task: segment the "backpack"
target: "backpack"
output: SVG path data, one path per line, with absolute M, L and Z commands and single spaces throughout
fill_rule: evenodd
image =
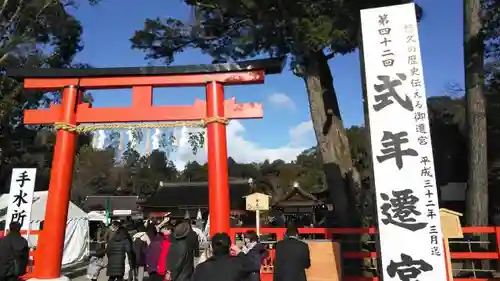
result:
M 146 258 L 145 255 L 146 255 L 147 243 L 144 241 L 139 237 L 138 237 L 133 240 L 133 252 L 135 253 L 135 257 L 136 263 L 144 263 Z

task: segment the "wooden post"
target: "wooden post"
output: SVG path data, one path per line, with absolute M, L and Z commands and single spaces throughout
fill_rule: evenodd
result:
M 269 200 L 270 196 L 269 195 L 256 192 L 247 196 L 244 196 L 246 203 L 245 201 L 247 211 L 255 211 L 256 228 L 256 232 L 259 237 L 260 235 L 260 211 L 265 211 L 269 210 Z
M 446 261 L 447 279 L 447 281 L 453 281 L 453 271 L 452 267 L 451 256 L 449 248 L 449 242 L 448 238 L 444 237 L 443 239 L 444 257 Z
M 443 240 L 444 258 L 446 263 L 447 277 L 447 281 L 453 281 L 453 271 L 452 267 L 451 256 L 449 248 L 449 238 L 463 238 L 462 225 L 461 227 L 460 218 L 462 214 L 445 208 L 441 208 L 440 211 L 441 227 L 443 235 Z
M 261 237 L 260 236 L 260 210 L 256 210 L 255 212 L 256 218 L 256 230 L 257 236 Z

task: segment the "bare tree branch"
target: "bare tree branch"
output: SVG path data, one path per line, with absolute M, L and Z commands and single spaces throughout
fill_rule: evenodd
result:
M 447 94 L 448 95 L 452 97 L 460 97 L 464 96 L 465 92 L 465 88 L 457 82 L 448 82 L 445 87 L 445 91 Z

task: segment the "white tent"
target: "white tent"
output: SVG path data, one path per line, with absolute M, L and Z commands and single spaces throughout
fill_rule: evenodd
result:
M 83 261 L 85 257 L 89 255 L 89 226 L 87 214 L 77 206 L 70 201 L 68 209 L 68 216 L 62 262 L 62 266 Z M 48 194 L 48 191 L 43 191 L 41 192 L 35 192 L 34 195 L 31 216 L 30 230 L 40 230 L 44 220 Z M 9 194 L 4 194 L 0 196 L 0 209 L 7 209 L 9 200 Z M 28 239 L 30 247 L 37 247 L 38 235 L 30 235 Z M 6 221 L 6 214 L 0 216 L 0 221 Z

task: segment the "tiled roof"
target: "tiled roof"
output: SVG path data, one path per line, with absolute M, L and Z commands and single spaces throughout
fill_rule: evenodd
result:
M 138 196 L 87 196 L 85 201 L 83 207 L 85 211 L 101 211 L 106 210 L 106 202 L 109 198 L 109 205 L 111 211 L 116 210 L 131 210 L 133 211 L 138 210 Z
M 208 182 L 174 182 L 170 183 L 164 183 L 154 195 L 139 204 L 146 208 L 170 208 L 201 207 L 208 206 L 208 197 L 209 193 Z M 251 190 L 247 180 L 245 179 L 229 180 L 230 188 L 231 209 L 245 209 L 245 200 L 243 197 L 250 194 Z

